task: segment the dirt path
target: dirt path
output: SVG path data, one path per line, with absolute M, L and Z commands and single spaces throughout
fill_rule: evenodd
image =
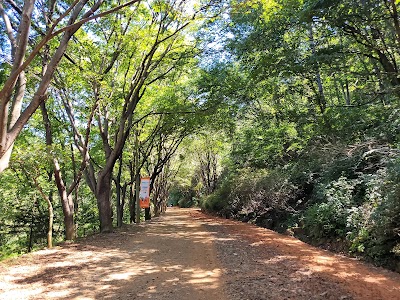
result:
M 400 274 L 392 272 L 323 250 L 308 245 L 292 237 L 281 235 L 269 230 L 245 223 L 206 216 L 198 212 L 191 212 L 192 217 L 203 223 L 214 236 L 214 240 L 217 250 L 217 255 L 222 267 L 226 290 L 229 299 L 267 299 L 280 300 L 286 299 L 301 300 L 316 299 L 347 300 L 393 300 L 400 299 Z
M 110 234 L 93 236 L 74 244 L 69 244 L 50 250 L 45 250 L 0 264 L 0 300 L 19 299 L 133 299 L 207 300 L 284 299 L 386 299 L 400 299 L 400 275 L 374 267 L 309 246 L 293 238 L 279 235 L 273 232 L 247 224 L 205 216 L 198 211 L 173 209 L 165 216 L 145 224 L 129 226 Z
M 201 300 L 216 299 L 226 299 L 220 287 L 221 271 L 216 262 L 216 256 L 212 242 L 212 238 L 200 222 L 193 222 L 186 210 L 170 210 L 168 216 L 137 226 L 129 226 L 114 233 L 93 236 L 75 244 L 65 245 L 56 249 L 40 251 L 0 266 L 0 300 L 33 299 L 166 299 L 176 300 L 181 299 Z

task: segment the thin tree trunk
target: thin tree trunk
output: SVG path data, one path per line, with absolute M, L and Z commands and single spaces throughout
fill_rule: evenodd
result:
M 119 158 L 119 164 L 118 173 L 115 181 L 117 198 L 116 196 L 116 202 L 117 222 L 117 227 L 121 227 L 123 223 L 123 212 L 125 199 L 125 195 L 126 187 L 122 187 L 121 183 L 122 171 L 122 162 L 123 160 L 122 153 Z
M 318 87 L 318 93 L 317 98 L 318 106 L 319 106 L 322 113 L 325 111 L 326 107 L 326 101 L 324 93 L 324 90 L 320 73 L 320 70 L 317 61 L 316 66 L 316 74 L 315 74 Z M 313 31 L 313 25 L 312 20 L 310 25 L 309 32 L 309 37 L 311 50 L 314 57 L 316 56 L 316 48 L 314 36 Z
M 76 215 L 78 214 L 79 204 L 79 195 L 80 181 L 78 178 L 77 170 L 76 166 L 76 162 L 74 152 L 73 145 L 71 144 L 70 146 L 72 163 L 74 176 L 74 182 L 76 182 L 78 181 L 74 190 L 73 202 L 74 204 L 74 214 Z M 75 235 L 77 235 L 77 229 L 79 225 L 77 222 L 77 220 L 74 220 L 75 224 Z
M 127 188 L 129 184 L 127 183 L 125 183 L 122 188 L 121 206 L 120 208 L 121 210 L 120 214 L 121 216 L 121 224 L 123 224 L 124 213 L 124 209 L 126 200 L 126 194 Z
M 76 230 L 74 220 L 74 205 L 73 200 L 71 194 L 68 194 L 67 189 L 63 180 L 60 166 L 57 158 L 52 155 L 50 149 L 53 143 L 51 125 L 46 106 L 44 101 L 40 106 L 42 112 L 43 122 L 45 127 L 46 133 L 46 145 L 49 147 L 48 150 L 50 156 L 53 156 L 52 159 L 54 175 L 55 182 L 57 187 L 61 202 L 64 216 L 65 236 L 66 240 L 71 240 L 75 239 L 76 235 L 75 230 Z
M 53 206 L 50 198 L 48 198 L 46 199 L 48 206 L 48 210 L 49 216 L 48 225 L 47 240 L 48 248 L 52 248 L 53 246 L 53 242 L 52 244 L 53 238 L 53 234 L 52 236 L 53 230 L 54 215 Z
M 30 227 L 29 238 L 28 242 L 28 246 L 27 251 L 28 253 L 31 252 L 33 244 L 33 224 L 34 220 L 33 211 L 32 212 Z
M 121 205 L 121 188 L 120 184 L 118 180 L 115 181 L 116 185 L 116 204 L 117 222 L 117 227 L 121 227 L 122 225 Z
M 135 218 L 136 214 L 135 213 L 135 209 L 134 184 L 135 180 L 133 179 L 135 178 L 133 166 L 132 160 L 129 165 L 130 173 L 130 183 L 131 181 L 129 192 L 129 204 L 130 220 L 130 224 L 134 223 L 136 221 Z
M 159 189 L 160 189 L 159 184 L 156 184 L 156 187 L 154 189 L 155 192 L 153 194 L 154 212 L 154 216 L 156 217 L 160 216 L 161 212 L 161 206 L 160 208 L 161 200 L 159 198 L 160 194 Z
M 134 190 L 134 186 L 133 183 L 130 187 L 129 199 L 129 203 L 130 219 L 130 224 L 131 224 L 137 221 L 136 220 L 135 217 L 136 217 L 135 204 L 135 200 L 134 193 L 133 188 Z
M 151 212 L 150 208 L 145 208 L 145 220 L 151 220 Z
M 65 232 L 65 236 L 66 240 L 74 240 L 76 236 L 76 229 L 74 219 L 74 203 L 72 197 L 72 195 L 67 193 L 67 189 L 62 178 L 61 169 L 59 165 L 58 160 L 53 156 L 53 163 L 55 180 L 61 201 L 64 217 Z
M 351 105 L 350 92 L 349 87 L 349 83 L 347 78 L 345 79 L 346 85 L 346 91 L 345 95 L 346 105 Z
M 134 140 L 135 148 L 135 166 L 134 166 L 136 171 L 135 174 L 135 192 L 136 212 L 136 223 L 139 224 L 140 222 L 140 211 L 141 213 L 140 202 L 139 194 L 140 188 L 140 178 L 139 159 L 139 141 L 138 132 L 136 129 L 135 136 L 135 142 Z
M 116 204 L 117 222 L 117 227 L 121 227 L 122 226 L 122 222 L 121 205 L 121 186 L 116 184 Z
M 139 224 L 140 222 L 140 211 L 141 213 L 140 202 L 139 194 L 140 186 L 140 173 L 138 173 L 136 174 L 135 187 L 135 191 L 136 209 L 136 223 Z

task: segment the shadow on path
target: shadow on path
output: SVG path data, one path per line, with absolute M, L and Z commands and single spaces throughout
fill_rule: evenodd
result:
M 73 244 L 67 244 L 52 250 L 44 250 L 22 258 L 17 261 L 18 265 L 0 267 L 0 299 L 141 299 L 224 299 L 220 281 L 221 270 L 217 266 L 211 236 L 200 223 L 192 220 L 187 211 L 172 209 L 165 216 L 140 225 L 129 225 L 113 233 L 92 236 Z
M 272 231 L 249 224 L 236 221 L 207 216 L 197 212 L 191 212 L 193 217 L 207 226 L 208 231 L 214 232 L 218 259 L 223 267 L 223 276 L 227 290 L 230 299 L 293 299 L 297 300 L 320 299 L 345 300 L 353 299 L 368 300 L 393 300 L 400 299 L 400 274 L 379 268 L 308 245 L 295 238 L 279 234 Z

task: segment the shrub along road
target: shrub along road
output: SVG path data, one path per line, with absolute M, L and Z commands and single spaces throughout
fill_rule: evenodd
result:
M 0 299 L 175 299 L 317 299 L 400 299 L 400 274 L 374 267 L 309 246 L 291 237 L 284 236 L 248 224 L 207 216 L 195 210 L 170 209 L 165 216 L 144 224 L 128 226 L 106 235 L 95 235 L 72 244 L 65 244 L 53 249 L 40 251 L 0 263 Z

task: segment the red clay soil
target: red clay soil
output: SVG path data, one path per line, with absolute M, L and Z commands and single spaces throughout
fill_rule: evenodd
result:
M 377 300 L 400 299 L 400 274 L 370 265 L 362 262 L 311 246 L 295 238 L 279 234 L 275 232 L 246 223 L 207 216 L 199 212 L 191 212 L 192 217 L 214 229 L 215 241 L 218 251 L 218 259 L 223 265 L 225 285 L 229 294 L 238 299 L 352 299 L 370 299 Z M 237 297 L 237 291 L 243 298 Z
M 400 274 L 395 273 L 312 247 L 294 238 L 282 235 L 249 224 L 207 216 L 196 210 L 170 209 L 166 215 L 141 225 L 130 225 L 106 235 L 95 235 L 70 244 L 65 244 L 55 248 L 34 253 L 0 263 L 0 300 L 19 299 L 165 299 L 170 300 L 243 299 L 342 299 L 400 299 Z

